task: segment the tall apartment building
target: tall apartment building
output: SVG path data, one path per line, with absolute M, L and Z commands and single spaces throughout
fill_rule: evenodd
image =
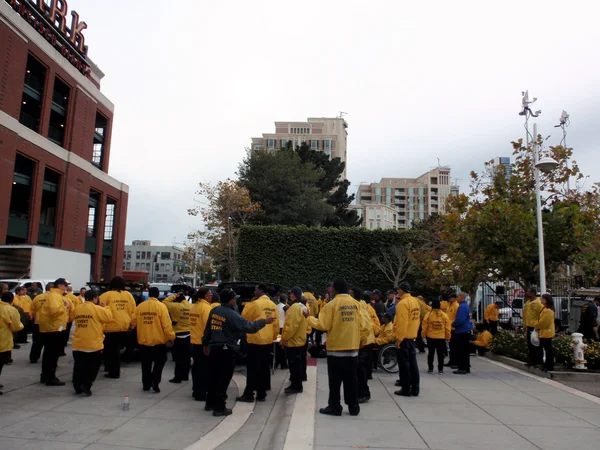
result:
M 0 4 L 0 124 L 0 244 L 32 244 L 90 253 L 93 280 L 108 279 L 121 273 L 128 199 L 128 186 L 108 175 L 114 105 L 99 89 L 104 74 L 87 56 L 84 33 L 87 26 L 75 11 L 68 11 L 67 1 L 4 0 Z
M 347 131 L 348 125 L 344 118 L 308 118 L 306 122 L 275 122 L 275 133 L 263 133 L 262 137 L 252 138 L 251 151 L 268 150 L 273 151 L 277 149 L 284 148 L 291 142 L 294 148 L 304 142 L 310 145 L 311 149 L 321 151 L 333 158 L 338 157 L 342 162 L 346 162 L 347 144 Z M 344 180 L 346 177 L 346 170 L 342 175 Z
M 384 228 L 386 220 L 383 207 L 378 214 L 378 209 L 372 207 L 379 205 L 394 209 L 397 214 L 398 228 L 403 229 L 410 228 L 415 220 L 422 220 L 434 213 L 444 213 L 447 196 L 458 194 L 458 187 L 451 184 L 450 167 L 438 167 L 416 178 L 382 178 L 380 182 L 360 185 L 357 194 L 357 205 L 366 210 L 366 215 L 363 214 L 363 221 L 362 226 L 372 229 Z
M 366 204 L 358 204 L 350 205 L 350 208 L 356 210 L 359 217 L 362 218 L 361 226 L 370 229 L 392 229 L 396 230 L 399 228 L 398 213 L 394 207 L 383 204 Z
M 183 278 L 185 273 L 184 249 L 176 246 L 162 246 L 152 245 L 151 241 L 141 240 L 134 240 L 131 245 L 125 245 L 122 269 L 128 271 L 144 271 L 149 273 L 149 282 L 157 282 L 172 283 L 177 282 Z
M 499 167 L 503 166 L 507 178 L 510 178 L 512 174 L 511 160 L 510 157 L 495 157 L 492 161 L 492 166 L 495 174 L 499 172 L 498 171 Z

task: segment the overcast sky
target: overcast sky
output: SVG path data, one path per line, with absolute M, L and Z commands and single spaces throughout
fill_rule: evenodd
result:
M 90 56 L 106 74 L 101 89 L 116 105 L 111 151 L 110 174 L 130 186 L 127 239 L 151 239 L 154 244 L 171 244 L 200 226 L 199 219 L 186 216 L 199 181 L 217 181 L 234 176 L 252 136 L 274 131 L 274 121 L 301 121 L 309 117 L 335 117 L 339 111 L 348 112 L 348 176 L 354 193 L 359 182 L 376 182 L 382 177 L 415 177 L 440 163 L 451 166 L 452 174 L 466 190 L 470 170 L 480 170 L 484 162 L 496 156 L 510 156 L 510 141 L 524 136 L 523 120 L 519 115 L 522 89 L 539 98 L 534 107 L 543 111 L 538 121 L 540 134 L 552 136 L 548 142 L 557 145 L 562 135 L 555 127 L 564 108 L 571 116 L 568 139 L 584 172 L 599 181 L 600 63 L 597 56 L 600 30 L 590 1 L 425 2 L 329 0 L 292 2 L 285 0 L 263 1 L 69 0 L 69 5 L 87 22 L 86 39 Z

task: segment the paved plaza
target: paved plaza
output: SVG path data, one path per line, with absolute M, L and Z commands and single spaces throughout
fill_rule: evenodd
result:
M 58 376 L 68 384 L 64 387 L 48 387 L 38 384 L 40 365 L 28 364 L 29 345 L 13 352 L 14 364 L 5 368 L 2 377 L 5 393 L 0 399 L 0 449 L 42 449 L 87 450 L 146 449 L 236 450 L 240 449 L 335 450 L 359 448 L 382 449 L 541 449 L 594 448 L 600 440 L 600 399 L 548 380 L 537 378 L 483 358 L 472 358 L 473 373 L 467 376 L 427 374 L 424 355 L 418 356 L 421 369 L 421 395 L 417 398 L 398 397 L 393 394 L 395 376 L 376 372 L 371 383 L 372 401 L 361 406 L 361 415 L 352 418 L 345 409 L 343 417 L 328 417 L 318 414 L 318 408 L 327 406 L 327 361 L 320 358 L 309 370 L 309 381 L 302 396 L 284 396 L 283 389 L 287 384 L 287 373 L 278 370 L 273 377 L 272 388 L 265 403 L 235 405 L 234 414 L 224 419 L 215 417 L 203 411 L 204 403 L 192 401 L 190 383 L 175 385 L 166 381 L 172 376 L 173 362 L 166 365 L 160 394 L 142 393 L 139 363 L 124 365 L 121 380 L 98 379 L 89 398 L 75 396 L 69 383 L 72 361 L 70 356 L 60 358 Z M 245 381 L 242 367 L 229 391 L 229 406 L 233 406 L 239 385 L 243 389 Z M 130 411 L 122 411 L 121 406 L 125 392 L 131 397 Z

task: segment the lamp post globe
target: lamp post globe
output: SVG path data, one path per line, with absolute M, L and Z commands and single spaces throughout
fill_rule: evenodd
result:
M 550 157 L 544 157 L 539 160 L 535 166 L 538 169 L 542 172 L 546 173 L 550 173 L 551 172 L 557 168 L 559 164 L 557 161 Z

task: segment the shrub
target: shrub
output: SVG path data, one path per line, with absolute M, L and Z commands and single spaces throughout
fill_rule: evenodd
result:
M 571 336 L 566 334 L 557 334 L 553 340 L 553 350 L 556 363 L 561 365 L 572 366 L 573 364 L 573 350 L 571 346 L 572 340 Z
M 524 334 L 502 329 L 499 329 L 497 334 L 494 337 L 491 344 L 491 351 L 497 354 L 513 358 L 522 361 L 527 361 L 527 346 L 526 337 Z
M 596 341 L 588 342 L 588 347 L 585 353 L 585 358 L 587 361 L 587 369 L 600 370 L 600 342 Z

